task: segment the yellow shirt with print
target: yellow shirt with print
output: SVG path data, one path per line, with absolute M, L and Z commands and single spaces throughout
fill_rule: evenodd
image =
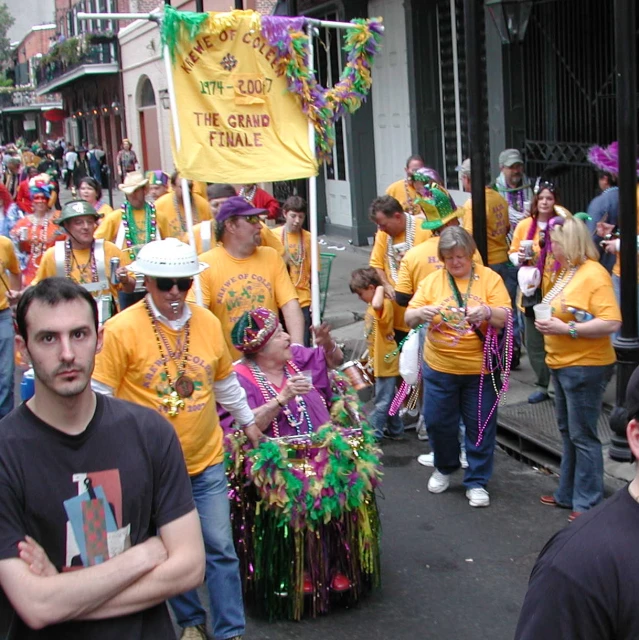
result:
M 162 238 L 174 237 L 180 239 L 186 230 L 186 220 L 182 200 L 178 198 L 178 204 L 179 212 L 176 211 L 175 202 L 177 197 L 175 193 L 171 192 L 164 195 L 157 199 L 155 203 L 157 224 L 160 230 Z M 193 208 L 193 225 L 197 224 L 203 221 L 211 219 L 211 211 L 208 202 L 200 196 L 194 193 L 192 196 Z
M 417 290 L 420 283 L 423 279 L 435 271 L 444 267 L 444 265 L 439 259 L 438 254 L 439 236 L 433 236 L 424 242 L 408 251 L 405 255 L 401 262 L 395 287 L 396 291 L 409 295 L 413 295 Z M 477 250 L 473 257 L 473 261 L 477 264 L 482 265 L 483 263 L 481 256 Z
M 424 361 L 434 370 L 445 373 L 464 375 L 473 375 L 482 373 L 483 343 L 473 330 L 463 319 L 463 313 L 458 311 L 459 305 L 449 281 L 449 272 L 445 269 L 440 269 L 428 276 L 420 283 L 417 291 L 407 307 L 414 308 L 433 305 L 441 308 L 443 314 L 437 314 L 429 326 L 424 351 Z M 500 276 L 487 266 L 475 265 L 474 276 L 469 288 L 469 278 L 455 280 L 461 296 L 465 297 L 468 291 L 468 308 L 484 304 L 493 307 L 511 308 L 510 297 Z M 465 329 L 461 334 L 445 321 L 445 316 L 452 322 L 461 324 Z M 488 323 L 484 321 L 478 329 L 486 336 Z
M 399 375 L 399 354 L 395 355 L 387 361 L 385 357 L 393 352 L 397 347 L 395 340 L 393 326 L 393 306 L 390 300 L 384 298 L 384 307 L 377 312 L 369 303 L 365 319 L 365 331 L 369 355 L 369 361 L 373 363 L 373 370 L 376 377 L 391 377 Z
M 104 239 L 114 243 L 116 242 L 122 221 L 122 209 L 117 209 L 105 217 L 98 226 L 94 234 L 94 239 Z M 138 249 L 145 243 L 146 235 L 146 213 L 145 209 L 133 209 L 133 217 L 140 242 Z M 123 235 L 122 244 L 117 248 L 126 249 L 126 240 Z M 156 233 L 156 239 L 162 238 L 161 234 Z
M 296 289 L 301 307 L 306 307 L 311 306 L 311 234 L 303 228 L 300 233 L 285 233 L 285 226 L 270 229 L 271 233 L 282 246 L 284 250 L 284 256 L 285 262 L 287 253 L 291 256 L 292 260 L 288 265 L 288 270 L 292 281 Z M 297 264 L 300 259 L 300 255 L 303 255 L 303 260 L 301 264 Z M 288 246 L 284 246 L 285 239 Z M 318 257 L 319 255 L 319 245 L 318 247 Z
M 370 267 L 375 268 L 382 269 L 385 273 L 388 280 L 394 287 L 396 283 L 392 275 L 389 263 L 389 258 L 387 254 L 389 235 L 379 229 L 375 234 L 375 239 L 369 262 Z M 423 215 L 415 216 L 415 234 L 413 247 L 417 246 L 432 236 L 432 231 L 423 229 L 421 225 L 424 220 Z M 393 301 L 394 315 L 394 328 L 399 331 L 408 332 L 410 329 L 404 320 L 405 309 Z M 407 241 L 405 232 L 392 239 L 393 246 Z M 401 255 L 400 262 L 396 261 L 398 272 L 401 262 Z
M 486 188 L 486 218 L 488 265 L 494 265 L 506 262 L 508 258 L 508 242 L 507 237 L 510 227 L 507 202 L 501 195 L 491 188 Z M 463 227 L 472 235 L 473 229 L 471 200 L 467 200 L 462 207 L 464 211 Z
M 4 236 L 0 236 L 0 263 L 3 273 L 0 279 L 0 311 L 7 309 L 9 305 L 6 295 L 7 291 L 7 286 L 11 286 L 6 276 L 7 271 L 14 275 L 19 276 L 21 272 L 19 264 L 12 241 L 8 238 Z
M 264 307 L 276 312 L 288 302 L 298 297 L 282 259 L 275 250 L 269 247 L 258 247 L 252 255 L 243 259 L 235 258 L 228 253 L 223 246 L 218 246 L 198 256 L 200 260 L 211 266 L 200 275 L 203 306 L 211 310 L 221 322 L 226 342 L 233 358 L 237 359 L 242 356 L 233 346 L 230 336 L 234 326 L 244 312 L 259 307 Z M 188 296 L 191 301 L 196 300 L 193 288 Z
M 510 253 L 518 252 L 522 241 L 528 239 L 528 234 L 533 221 L 532 217 L 527 217 L 519 222 L 514 231 L 510 249 Z M 553 270 L 555 259 L 553 255 L 549 252 L 546 257 L 545 265 L 542 277 L 541 290 L 543 295 L 549 290 L 556 274 Z M 541 249 L 539 245 L 541 231 L 538 226 L 533 237 L 533 258 L 532 266 L 535 266 Z M 517 298 L 521 299 L 521 293 L 520 291 Z M 548 230 L 543 230 L 546 235 Z
M 615 263 L 613 267 L 612 273 L 620 278 L 621 272 L 620 253 L 618 250 Z M 637 187 L 637 236 L 639 236 L 639 184 Z M 639 269 L 638 271 L 638 283 L 639 281 Z M 639 257 L 639 249 L 638 251 L 638 259 Z
M 621 313 L 614 294 L 611 277 L 601 264 L 592 260 L 587 260 L 577 270 L 571 280 L 559 294 L 549 302 L 554 316 L 565 322 L 574 321 L 574 316 L 567 308 L 571 307 L 589 312 L 597 319 L 606 320 L 621 321 Z M 597 338 L 572 338 L 568 335 L 545 335 L 546 362 L 550 369 L 556 369 L 573 366 L 599 366 L 611 364 L 617 360 L 610 335 Z
M 421 209 L 412 204 L 418 194 L 412 184 L 407 184 L 404 178 L 391 184 L 386 190 L 386 194 L 393 197 L 401 203 L 403 209 L 409 213 L 421 213 Z
M 79 284 L 92 283 L 92 276 L 89 249 L 74 249 L 73 254 L 74 258 L 71 262 L 72 268 L 71 272 L 67 277 Z M 108 288 L 117 303 L 120 286 L 112 284 L 110 280 L 111 270 L 110 259 L 116 257 L 120 259 L 120 266 L 127 266 L 131 261 L 127 252 L 119 250 L 112 242 L 104 241 L 105 265 L 105 270 L 108 283 Z M 33 285 L 46 278 L 59 276 L 64 277 L 64 273 L 58 273 L 55 258 L 55 247 L 51 247 L 45 252 L 35 276 L 31 283 Z
M 183 450 L 188 472 L 192 476 L 223 460 L 222 433 L 216 408 L 214 383 L 228 377 L 232 372 L 232 362 L 224 341 L 219 320 L 206 309 L 191 304 L 189 348 L 185 373 L 194 383 L 195 390 L 191 398 L 184 398 L 185 407 L 174 417 L 169 417 L 162 400 L 170 391 L 163 367 L 160 353 L 144 301 L 140 301 L 112 318 L 105 324 L 103 348 L 97 356 L 93 379 L 112 388 L 116 397 L 150 408 L 165 416 L 175 429 Z M 159 327 L 171 350 L 179 350 L 178 341 L 183 344 L 184 330 L 179 333 L 160 322 Z M 177 376 L 177 364 L 169 358 L 168 367 L 172 382 Z
M 197 224 L 193 227 L 193 231 L 197 255 L 203 253 L 218 245 L 215 239 L 215 221 L 212 220 Z M 281 242 L 276 238 L 268 227 L 262 223 L 260 232 L 261 242 L 261 246 L 268 246 L 276 250 L 282 257 L 284 254 L 284 248 Z M 210 226 L 209 240 L 210 246 L 203 248 L 202 233 L 202 224 L 206 224 Z M 181 239 L 184 243 L 189 243 L 188 233 L 184 233 Z

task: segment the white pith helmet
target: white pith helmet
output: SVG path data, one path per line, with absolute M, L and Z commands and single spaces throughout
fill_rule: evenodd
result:
M 209 265 L 199 261 L 195 249 L 175 238 L 168 238 L 150 242 L 140 249 L 136 260 L 126 268 L 132 272 L 151 277 L 160 278 L 188 278 L 199 274 L 209 267 Z

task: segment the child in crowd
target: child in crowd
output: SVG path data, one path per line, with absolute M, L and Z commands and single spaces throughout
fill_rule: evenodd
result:
M 375 377 L 375 408 L 370 421 L 378 440 L 385 436 L 391 439 L 402 439 L 404 432 L 403 423 L 398 413 L 389 417 L 389 410 L 396 391 L 399 369 L 399 359 L 397 355 L 390 356 L 397 348 L 393 327 L 393 304 L 384 295 L 384 289 L 377 273 L 374 268 L 359 268 L 351 274 L 350 290 L 368 305 L 365 321 L 365 333 L 368 345 L 369 358 Z

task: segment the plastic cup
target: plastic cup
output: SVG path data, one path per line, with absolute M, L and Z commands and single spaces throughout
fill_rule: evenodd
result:
M 522 240 L 520 243 L 520 247 L 524 252 L 524 254 L 527 259 L 532 257 L 533 253 L 533 240 Z
M 552 309 L 550 305 L 545 303 L 540 303 L 533 306 L 533 310 L 536 320 L 544 320 L 552 318 Z
M 530 214 L 531 206 L 531 202 L 527 200 L 523 202 L 524 206 L 524 211 Z
M 300 373 L 305 377 L 309 384 L 313 385 L 313 374 L 312 370 L 304 370 Z

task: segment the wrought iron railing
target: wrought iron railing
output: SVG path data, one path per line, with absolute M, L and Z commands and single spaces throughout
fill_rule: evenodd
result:
M 0 109 L 14 107 L 40 106 L 50 104 L 57 104 L 61 103 L 62 99 L 59 93 L 48 94 L 41 96 L 36 96 L 33 89 L 27 89 L 17 88 L 11 91 L 4 91 L 0 90 Z
M 86 65 L 116 63 L 118 62 L 117 47 L 111 43 L 106 42 L 97 44 L 85 44 L 76 55 L 51 59 L 51 55 L 44 58 L 36 72 L 36 81 L 38 86 L 50 83 L 78 67 Z

